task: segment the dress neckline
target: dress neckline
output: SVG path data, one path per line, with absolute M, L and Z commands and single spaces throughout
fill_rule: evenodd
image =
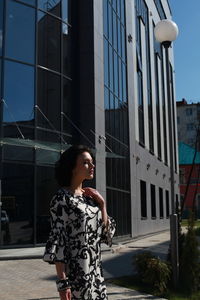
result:
M 71 191 L 68 189 L 64 187 L 62 187 L 62 191 L 63 190 L 69 194 L 74 197 L 83 197 L 83 193 L 81 194 L 76 194 Z

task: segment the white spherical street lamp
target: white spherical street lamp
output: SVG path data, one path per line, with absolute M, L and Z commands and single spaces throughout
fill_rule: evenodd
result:
M 177 216 L 175 206 L 175 191 L 174 184 L 175 186 L 174 177 L 174 159 L 176 154 L 174 152 L 174 140 L 174 130 L 173 126 L 175 126 L 173 118 L 173 106 L 174 108 L 173 98 L 171 94 L 172 92 L 170 80 L 170 74 L 169 49 L 172 41 L 176 39 L 179 31 L 177 25 L 172 21 L 167 19 L 163 19 L 157 23 L 154 29 L 155 39 L 164 46 L 165 50 L 166 74 L 167 93 L 168 111 L 169 136 L 170 165 L 171 201 L 170 228 L 171 246 L 171 257 L 173 278 L 174 286 L 177 286 L 179 274 L 179 266 L 178 243 L 178 227 Z
M 175 22 L 172 21 L 167 19 L 164 19 L 160 21 L 156 24 L 154 31 L 155 37 L 157 41 L 163 44 L 166 42 L 169 42 L 171 45 L 171 42 L 175 40 L 177 37 L 179 32 L 178 27 Z

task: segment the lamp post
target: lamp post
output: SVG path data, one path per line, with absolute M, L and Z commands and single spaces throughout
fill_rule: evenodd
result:
M 172 21 L 167 19 L 165 19 L 158 22 L 155 27 L 154 32 L 156 40 L 162 44 L 165 48 L 166 68 L 167 90 L 168 111 L 169 131 L 169 139 L 170 161 L 170 165 L 171 201 L 170 229 L 171 254 L 171 259 L 173 276 L 173 280 L 174 286 L 177 286 L 179 274 L 179 266 L 178 243 L 178 227 L 176 210 L 175 205 L 175 200 L 174 177 L 174 141 L 173 137 L 174 133 L 173 128 L 173 119 L 172 115 L 174 102 L 173 104 L 172 101 L 170 83 L 170 73 L 169 52 L 169 48 L 171 44 L 176 38 L 178 34 L 178 28 L 176 24 Z

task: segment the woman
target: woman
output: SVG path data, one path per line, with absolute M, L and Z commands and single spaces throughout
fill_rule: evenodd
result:
M 112 240 L 115 230 L 115 221 L 107 215 L 106 207 L 104 199 L 95 189 L 89 188 L 83 188 L 82 184 L 85 179 L 93 179 L 94 173 L 94 163 L 90 149 L 84 146 L 79 145 L 71 147 L 62 154 L 56 165 L 56 170 L 55 175 L 60 188 L 53 198 L 50 205 L 51 219 L 51 231 L 46 246 L 44 256 L 44 261 L 55 264 L 58 278 L 57 282 L 57 287 L 61 300 L 100 300 L 107 299 L 106 288 L 102 272 L 101 253 L 100 243 L 104 242 L 111 246 Z

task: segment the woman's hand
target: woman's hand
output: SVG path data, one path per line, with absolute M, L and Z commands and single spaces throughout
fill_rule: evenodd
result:
M 88 187 L 84 188 L 83 189 L 83 193 L 85 196 L 89 196 L 93 198 L 98 204 L 101 210 L 105 208 L 105 201 L 104 199 L 98 191 L 92 188 Z
M 71 290 L 69 289 L 65 289 L 67 290 L 61 291 L 59 292 L 60 298 L 62 300 L 71 300 Z

